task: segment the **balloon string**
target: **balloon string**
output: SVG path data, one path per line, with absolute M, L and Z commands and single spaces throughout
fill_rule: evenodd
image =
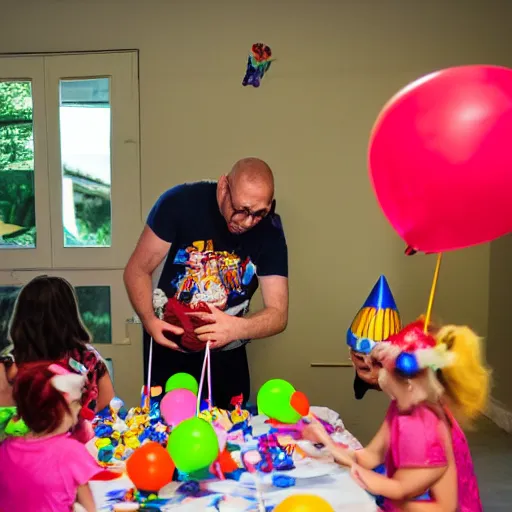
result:
M 210 359 L 210 343 L 208 340 L 206 347 L 205 354 L 203 362 L 202 371 L 199 385 L 199 389 L 197 401 L 197 407 L 196 414 L 199 415 L 200 411 L 200 406 L 203 387 L 206 373 L 208 374 L 208 393 L 209 407 L 211 407 L 211 382 Z
M 442 257 L 442 253 L 438 253 L 437 258 L 436 265 L 435 269 L 431 288 L 428 305 L 425 318 L 424 327 L 424 334 L 428 333 L 428 328 L 430 323 L 432 312 L 435 295 L 439 274 L 441 263 Z
M 253 475 L 255 486 L 255 490 L 258 507 L 258 512 L 265 512 L 266 508 L 260 483 L 258 472 L 256 468 L 256 465 L 250 462 L 246 459 L 247 451 L 241 455 L 242 462 L 245 467 L 249 473 Z
M 153 339 L 151 336 L 150 341 L 148 364 L 148 371 L 147 375 L 148 375 L 146 395 L 145 404 L 145 409 L 149 412 L 151 405 L 150 403 L 151 391 L 152 365 L 153 351 Z
M 213 406 L 212 395 L 212 389 L 211 368 L 211 360 L 210 345 L 210 341 L 208 341 L 206 350 L 208 355 L 208 364 L 207 368 L 208 378 L 208 403 L 210 408 L 214 407 Z

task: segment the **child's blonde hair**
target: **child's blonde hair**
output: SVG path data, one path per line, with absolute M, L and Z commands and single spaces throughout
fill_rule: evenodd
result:
M 444 345 L 448 351 L 455 355 L 453 364 L 440 370 L 441 381 L 451 402 L 452 411 L 461 424 L 470 425 L 477 416 L 485 411 L 489 395 L 491 376 L 491 372 L 482 359 L 481 339 L 469 328 L 465 326 L 448 325 L 440 328 L 435 334 L 438 345 Z

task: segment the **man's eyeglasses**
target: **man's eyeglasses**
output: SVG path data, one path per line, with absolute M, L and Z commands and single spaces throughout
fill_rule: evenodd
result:
M 228 181 L 226 181 L 229 198 L 231 206 L 233 212 L 232 217 L 238 216 L 245 218 L 250 217 L 254 220 L 258 221 L 268 216 L 269 215 L 273 215 L 275 211 L 276 202 L 277 201 L 273 200 L 270 207 L 253 212 L 247 208 L 236 209 L 234 205 L 230 185 Z

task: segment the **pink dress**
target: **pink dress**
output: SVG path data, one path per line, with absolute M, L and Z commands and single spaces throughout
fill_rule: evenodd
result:
M 426 405 L 420 405 L 414 408 L 410 413 L 404 414 L 399 412 L 395 400 L 390 405 L 386 418 L 390 429 L 390 445 L 385 462 L 387 476 L 391 478 L 398 469 L 411 468 L 438 467 L 447 465 L 447 457 L 443 441 L 439 433 L 439 423 L 442 421 L 434 411 Z M 463 431 L 450 413 L 446 411 L 451 424 L 451 436 L 457 474 L 458 486 L 458 512 L 483 512 L 478 485 L 468 444 Z M 421 496 L 417 497 L 414 501 L 435 501 L 429 490 Z M 388 499 L 382 508 L 387 512 L 392 512 L 398 510 Z
M 43 438 L 9 438 L 0 444 L 0 512 L 62 512 L 71 511 L 76 498 L 78 487 L 87 483 L 102 469 L 95 461 L 83 444 L 65 434 Z

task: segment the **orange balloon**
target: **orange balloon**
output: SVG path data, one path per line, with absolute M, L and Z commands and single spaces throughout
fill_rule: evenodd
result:
M 217 460 L 223 473 L 231 473 L 239 469 L 238 466 L 232 457 L 227 449 L 224 449 L 224 451 L 220 453 Z
M 311 495 L 301 495 L 297 494 L 289 497 L 284 500 L 275 507 L 273 512 L 334 512 L 333 507 L 325 500 L 319 496 Z
M 172 481 L 173 476 L 175 469 L 175 465 L 166 449 L 156 442 L 148 442 L 134 451 L 128 459 L 126 463 L 126 470 L 129 477 L 135 487 L 139 490 L 150 492 L 157 492 L 166 485 Z
M 309 401 L 306 395 L 301 392 L 297 391 L 292 394 L 291 400 L 291 406 L 302 416 L 306 416 L 309 414 L 310 406 Z

